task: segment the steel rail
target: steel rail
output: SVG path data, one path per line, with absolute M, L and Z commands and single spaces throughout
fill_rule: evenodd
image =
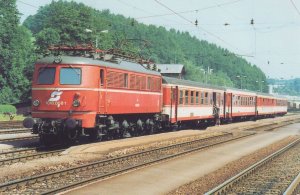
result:
M 167 151 L 169 150 L 187 146 L 204 141 L 209 141 L 221 137 L 225 137 L 233 133 L 223 133 L 225 134 L 195 140 L 177 144 L 173 144 L 171 145 L 131 154 L 125 156 L 117 157 L 110 159 L 98 161 L 91 163 L 75 167 L 53 172 L 13 181 L 0 185 L 0 191 L 3 191 L 12 189 L 26 185 L 35 183 L 39 181 L 60 177 L 64 175 L 77 173 L 82 172 L 96 168 L 123 161 L 140 157 L 157 153 L 159 151 Z M 173 158 L 193 152 L 208 148 L 214 146 L 218 145 L 250 136 L 256 133 L 252 133 L 250 134 L 244 135 L 232 138 L 228 140 L 216 142 L 216 143 L 206 145 L 190 149 L 183 152 L 178 153 L 159 158 L 159 159 L 152 160 L 149 162 L 144 162 L 140 164 L 125 168 L 125 169 L 115 171 L 87 179 L 83 181 L 71 184 L 45 192 L 45 194 L 51 194 L 71 188 L 80 185 L 88 183 L 92 181 L 99 180 L 99 179 L 109 177 L 116 174 L 121 173 L 158 162 L 169 159 Z
M 18 162 L 22 162 L 26 160 L 30 160 L 35 159 L 42 158 L 46 157 L 59 155 L 61 152 L 65 151 L 65 149 L 61 149 L 52 151 L 40 151 L 39 152 L 40 148 L 33 148 L 35 149 L 30 148 L 29 149 L 25 149 L 12 151 L 0 153 L 0 157 L 2 155 L 15 155 L 33 152 L 38 152 L 34 154 L 24 155 L 23 155 L 16 157 L 9 158 L 0 160 L 0 166 L 2 165 L 6 165 Z
M 249 167 L 233 177 L 229 179 L 213 189 L 208 192 L 205 193 L 205 195 L 218 194 L 218 195 L 222 194 L 226 194 L 227 191 L 231 189 L 231 188 L 234 184 L 247 176 L 252 173 L 260 167 L 264 165 L 268 162 L 272 160 L 278 156 L 285 152 L 300 142 L 300 138 L 298 138 L 298 139 L 294 141 L 286 146 L 275 152 Z
M 12 134 L 25 133 L 30 132 L 33 130 L 26 128 L 18 128 L 14 129 L 0 129 L 0 134 Z
M 0 139 L 0 143 L 3 142 L 10 142 L 14 141 L 27 140 L 39 138 L 39 136 L 35 135 L 36 136 L 32 136 L 20 137 L 12 138 Z
M 3 127 L 7 129 L 7 128 L 16 127 L 23 127 L 22 122 L 23 121 L 3 121 L 1 123 L 0 121 L 0 126 L 1 130 Z
M 296 190 L 300 191 L 300 172 L 295 178 L 293 181 L 283 194 L 284 195 L 293 195 L 297 193 L 296 191 L 298 191 Z
M 251 133 L 253 134 L 244 135 L 227 140 L 214 143 L 203 146 L 202 146 L 181 152 L 156 159 L 149 162 L 143 163 L 136 165 L 131 166 L 124 169 L 119 170 L 108 173 L 101 175 L 99 175 L 95 177 L 71 184 L 52 190 L 50 190 L 41 194 L 54 194 L 71 188 L 82 185 L 90 183 L 94 181 L 102 179 L 116 175 L 132 170 L 156 163 L 178 157 L 197 151 L 209 148 L 218 145 L 243 138 L 246 137 L 250 136 L 255 134 L 256 133 Z M 170 148 L 176 147 L 177 145 L 177 144 L 171 145 Z M 153 149 L 156 150 L 160 150 L 158 149 Z M 178 144 L 179 146 L 180 145 L 182 144 Z

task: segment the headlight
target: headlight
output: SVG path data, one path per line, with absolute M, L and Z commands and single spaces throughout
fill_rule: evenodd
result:
M 40 105 L 40 101 L 38 100 L 34 100 L 32 104 L 34 104 L 32 105 L 36 107 Z
M 80 101 L 77 99 L 73 101 L 73 106 L 75 107 L 79 107 L 80 105 Z

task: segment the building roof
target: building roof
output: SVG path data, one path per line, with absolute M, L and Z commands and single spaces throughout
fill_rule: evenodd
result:
M 160 72 L 163 74 L 170 73 L 168 74 L 176 73 L 174 74 L 179 74 L 185 72 L 184 67 L 184 65 L 182 64 L 156 64 L 158 69 L 160 69 Z

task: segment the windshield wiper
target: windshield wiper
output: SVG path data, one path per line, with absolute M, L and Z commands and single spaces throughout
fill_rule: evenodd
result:
M 74 68 L 72 65 L 68 64 L 69 67 L 73 70 L 74 70 L 75 74 L 76 73 L 79 77 L 81 73 L 80 72 L 80 71 L 75 70 L 79 68 Z

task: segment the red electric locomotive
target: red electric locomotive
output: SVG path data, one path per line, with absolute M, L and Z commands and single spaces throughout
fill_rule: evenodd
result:
M 41 142 L 48 145 L 58 141 L 65 142 L 65 141 L 72 142 L 76 140 L 80 134 L 88 134 L 93 139 L 98 139 L 105 135 L 109 138 L 114 137 L 125 137 L 131 134 L 137 134 L 137 132 L 147 132 L 152 133 L 153 129 L 160 125 L 159 121 L 162 105 L 162 80 L 160 74 L 156 71 L 149 70 L 140 64 L 128 61 L 125 61 L 120 58 L 112 58 L 112 54 L 107 54 L 97 58 L 91 58 L 79 56 L 51 56 L 41 59 L 36 62 L 33 78 L 32 87 L 32 118 L 26 118 L 23 123 L 25 127 L 33 127 L 33 132 L 39 134 Z

